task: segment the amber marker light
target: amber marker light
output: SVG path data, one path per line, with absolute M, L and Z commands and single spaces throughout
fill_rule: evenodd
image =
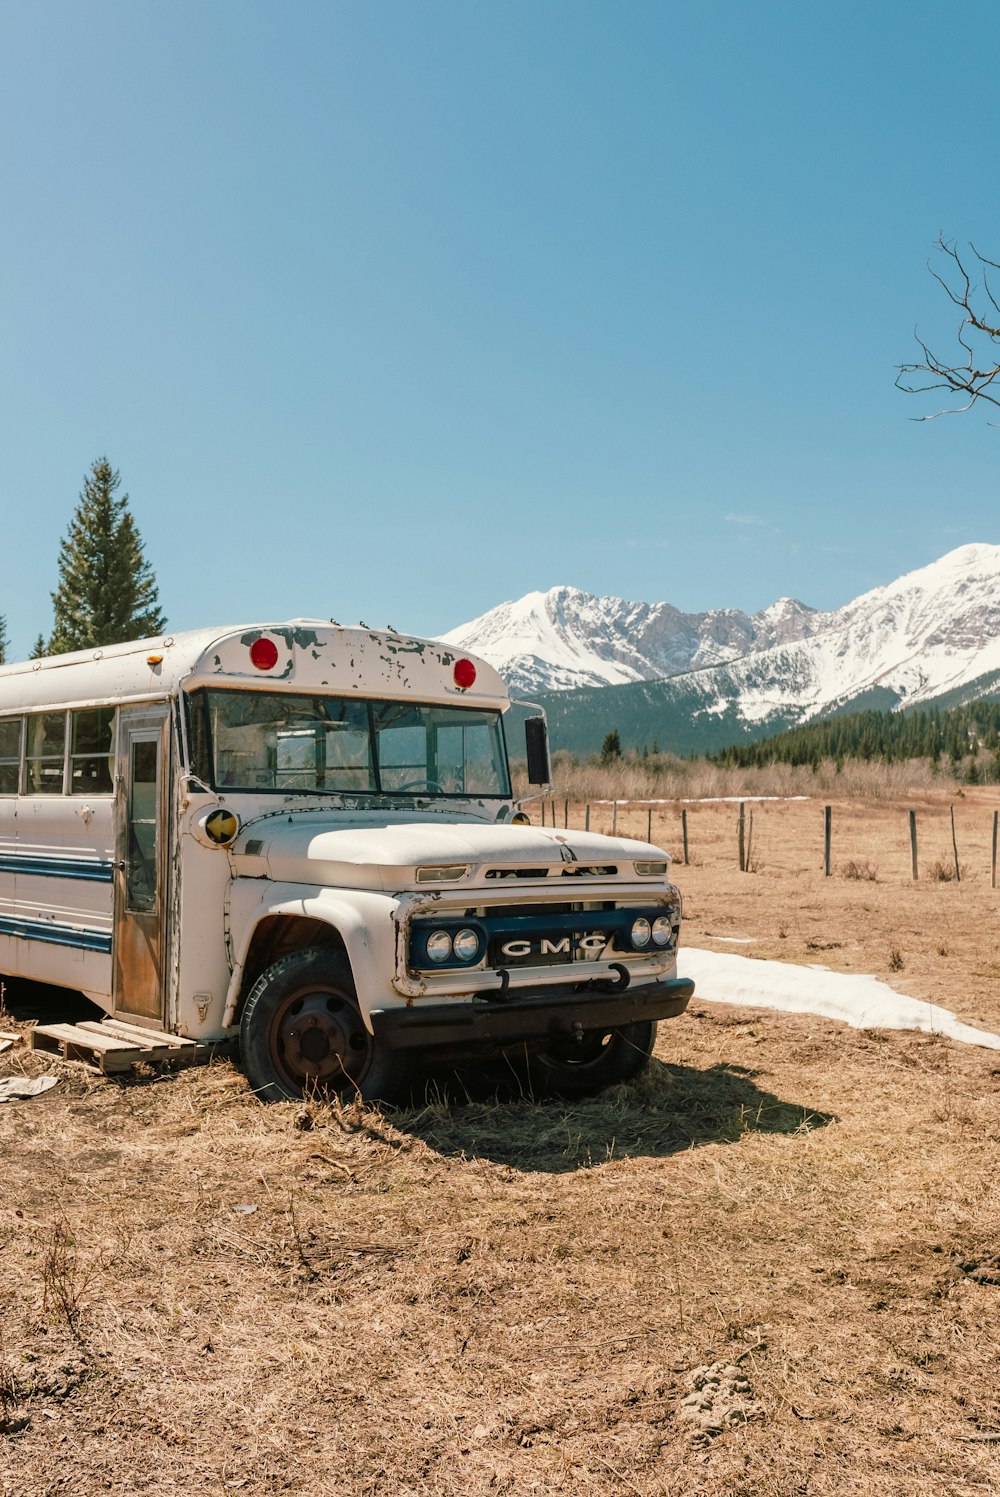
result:
M 205 832 L 212 842 L 221 846 L 229 843 L 237 836 L 239 829 L 239 822 L 236 816 L 231 812 L 220 808 L 214 811 L 205 819 L 204 826 Z

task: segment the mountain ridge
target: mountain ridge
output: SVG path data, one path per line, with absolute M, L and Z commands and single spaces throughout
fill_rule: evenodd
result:
M 446 641 L 483 655 L 505 673 L 514 690 L 540 698 L 550 715 L 555 746 L 591 752 L 613 726 L 632 747 L 655 740 L 680 752 L 698 752 L 765 735 L 874 700 L 900 709 L 946 697 L 953 703 L 996 692 L 1000 674 L 1000 546 L 972 542 L 847 602 L 842 608 L 822 612 L 785 598 L 750 616 L 736 609 L 685 615 L 668 604 L 635 604 L 563 587 L 500 606 L 445 636 Z
M 564 690 L 582 686 L 619 685 L 629 681 L 650 680 L 739 658 L 748 651 L 807 634 L 815 611 L 793 598 L 782 599 L 752 615 L 737 609 L 718 609 L 686 614 L 667 602 L 649 604 L 611 596 L 601 597 L 564 584 L 501 604 L 440 637 L 442 641 L 481 655 L 499 670 L 514 691 Z

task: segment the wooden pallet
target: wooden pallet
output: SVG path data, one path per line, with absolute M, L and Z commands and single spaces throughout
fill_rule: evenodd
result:
M 106 1074 L 125 1072 L 138 1062 L 168 1062 L 175 1065 L 187 1065 L 207 1059 L 217 1047 L 159 1031 L 150 1030 L 117 1019 L 106 1019 L 102 1021 L 84 1021 L 74 1024 L 37 1024 L 30 1032 L 31 1048 L 62 1054 L 63 1058 L 86 1061 Z

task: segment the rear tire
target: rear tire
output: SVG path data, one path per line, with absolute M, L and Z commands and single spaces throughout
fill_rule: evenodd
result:
M 253 1089 L 262 1101 L 281 1101 L 334 1095 L 346 1100 L 391 1102 L 403 1088 L 406 1067 L 400 1055 L 382 1048 L 365 1025 L 359 1009 L 350 963 L 344 953 L 316 947 L 291 953 L 273 963 L 254 984 L 244 1008 L 240 1030 L 241 1065 Z
M 530 1058 L 529 1069 L 532 1081 L 543 1094 L 572 1099 L 594 1095 L 609 1086 L 631 1081 L 647 1067 L 655 1043 L 657 1028 L 656 1021 L 638 1021 L 609 1031 L 595 1030 L 585 1031 L 580 1042 L 571 1037 L 560 1041 L 549 1050 Z

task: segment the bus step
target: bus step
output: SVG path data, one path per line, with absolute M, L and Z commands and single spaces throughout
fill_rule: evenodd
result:
M 110 1019 L 99 1022 L 36 1024 L 30 1032 L 31 1048 L 60 1054 L 67 1059 L 84 1061 L 106 1074 L 126 1072 L 137 1062 L 167 1062 L 186 1065 L 208 1059 L 219 1047 L 149 1029 L 117 1020 Z

